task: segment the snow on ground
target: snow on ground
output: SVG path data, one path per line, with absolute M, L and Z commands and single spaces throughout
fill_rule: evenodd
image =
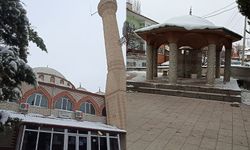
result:
M 250 105 L 250 91 L 246 90 L 242 90 L 241 95 L 242 103 L 247 104 L 245 105 Z
M 4 112 L 4 114 L 8 114 L 10 118 L 18 118 L 22 120 L 22 122 L 31 123 L 43 124 L 52 125 L 64 126 L 81 128 L 90 129 L 100 130 L 109 131 L 121 132 L 125 132 L 127 131 L 123 130 L 117 128 L 113 126 L 108 125 L 98 122 L 80 121 L 79 121 L 72 119 L 65 119 L 52 117 L 48 117 L 38 114 L 34 114 L 30 113 L 25 115 L 12 111 L 0 110 L 2 112 Z
M 3 124 L 5 124 L 8 119 L 9 115 L 8 113 L 4 111 L 0 111 L 0 122 Z

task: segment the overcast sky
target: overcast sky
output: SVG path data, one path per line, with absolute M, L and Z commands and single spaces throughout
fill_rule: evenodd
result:
M 141 14 L 142 14 L 160 23 L 161 23 L 173 17 L 175 17 L 189 14 L 190 7 L 192 7 L 192 13 L 193 15 L 202 17 L 214 11 L 222 8 L 226 6 L 231 5 L 230 6 L 222 10 L 226 10 L 229 9 L 234 8 L 231 10 L 216 16 L 208 18 L 207 19 L 212 22 L 216 25 L 219 26 L 223 26 L 236 32 L 241 35 L 243 35 L 244 18 L 239 12 L 237 7 L 235 8 L 234 7 L 238 5 L 236 4 L 235 0 L 170 0 L 141 0 Z
M 96 12 L 99 0 L 25 0 L 25 6 L 27 10 L 29 20 L 41 37 L 43 38 L 48 50 L 48 53 L 43 52 L 34 45 L 31 44 L 28 57 L 29 65 L 33 67 L 45 67 L 47 66 L 55 69 L 62 73 L 62 74 L 78 88 L 80 83 L 81 83 L 83 87 L 90 91 L 94 92 L 98 91 L 99 86 L 104 92 L 106 79 L 106 60 L 104 44 L 103 29 L 101 17 L 97 14 L 92 16 L 89 14 Z M 125 1 L 118 1 L 118 11 L 117 13 L 120 30 L 121 31 L 123 23 L 125 19 Z

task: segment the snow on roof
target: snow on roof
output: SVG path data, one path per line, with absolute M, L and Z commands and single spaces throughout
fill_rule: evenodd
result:
M 246 51 L 244 55 L 250 55 L 250 51 Z
M 147 31 L 159 28 L 168 26 L 173 27 L 182 27 L 186 29 L 186 30 L 201 29 L 212 29 L 221 28 L 223 27 L 216 26 L 211 22 L 203 18 L 197 16 L 189 15 L 185 15 L 187 16 L 183 16 L 172 18 L 163 23 L 158 24 L 150 26 L 140 29 L 139 29 L 134 32 L 140 32 Z
M 64 79 L 66 79 L 61 73 L 56 70 L 52 68 L 46 67 L 36 67 L 32 69 L 35 71 L 33 72 L 38 73 L 44 73 L 54 75 L 60 77 Z
M 113 126 L 107 125 L 103 123 L 99 122 L 80 121 L 79 121 L 71 119 L 56 118 L 51 116 L 47 117 L 39 114 L 34 114 L 30 113 L 26 115 L 15 112 L 14 111 L 0 110 L 0 111 L 8 113 L 10 118 L 17 118 L 21 119 L 22 122 L 29 123 L 45 124 L 50 125 L 66 126 L 71 127 L 82 128 L 87 129 L 102 130 L 106 131 L 123 132 L 127 132 L 124 130 L 118 129 L 118 128 Z

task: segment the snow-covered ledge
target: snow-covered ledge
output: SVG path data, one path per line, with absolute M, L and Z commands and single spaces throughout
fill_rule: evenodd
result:
M 28 112 L 29 113 L 38 114 L 46 116 L 52 116 L 59 117 L 59 111 L 63 111 L 64 110 L 55 109 L 41 108 L 43 107 L 30 106 Z M 19 104 L 12 102 L 0 102 L 0 109 L 4 110 L 8 110 L 18 112 L 19 110 Z M 102 116 L 98 116 L 89 114 L 84 114 L 83 116 L 83 120 L 87 121 L 98 122 L 106 123 L 106 117 Z M 74 119 L 75 119 L 75 115 L 73 111 L 66 111 L 67 113 L 71 113 L 71 118 Z
M 101 130 L 107 131 L 122 132 L 127 132 L 124 130 L 118 129 L 118 128 L 113 126 L 107 125 L 101 122 L 80 121 L 78 121 L 73 119 L 69 119 L 57 118 L 53 116 L 45 116 L 40 114 L 36 114 L 30 113 L 25 115 L 14 111 L 4 110 L 0 109 L 1 116 L 2 115 L 4 114 L 5 117 L 2 117 L 1 121 L 9 117 L 12 118 L 17 118 L 21 120 L 21 122 L 26 123 L 31 123 L 47 125 L 51 125 L 68 127 L 72 127 L 88 129 Z

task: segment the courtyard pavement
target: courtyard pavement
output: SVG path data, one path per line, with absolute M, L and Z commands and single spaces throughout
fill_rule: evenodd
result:
M 231 107 L 229 102 L 212 101 L 190 98 L 170 96 L 139 93 L 128 93 L 128 104 L 127 115 L 128 119 L 127 124 L 127 140 L 128 150 L 250 150 L 250 106 L 242 104 L 240 107 Z

